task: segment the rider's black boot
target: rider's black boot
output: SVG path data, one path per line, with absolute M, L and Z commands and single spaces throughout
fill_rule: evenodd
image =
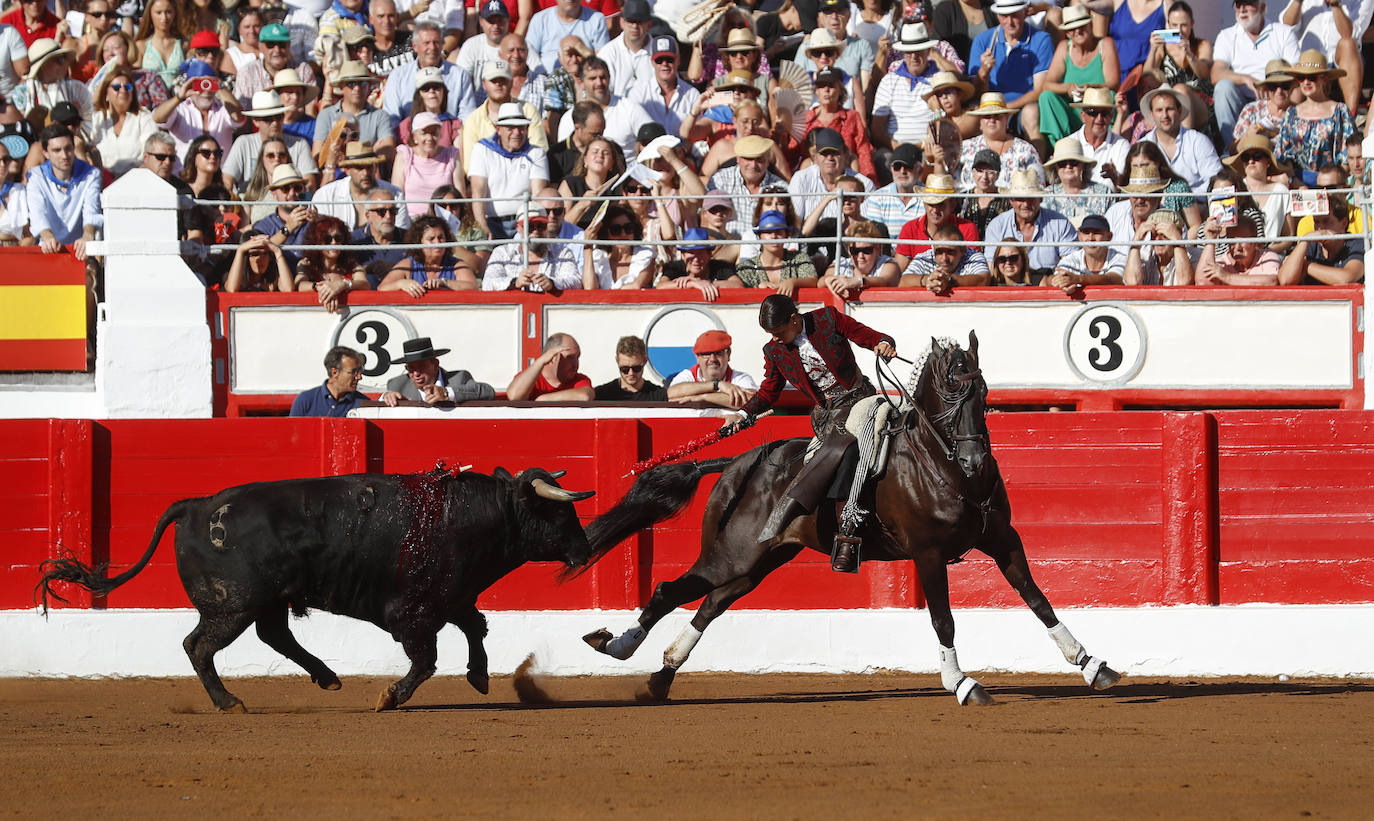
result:
M 806 508 L 790 496 L 784 496 L 775 506 L 758 539 L 759 544 L 769 541 L 780 535 L 795 517 L 806 512 Z
M 831 569 L 836 572 L 857 573 L 859 569 L 862 541 L 861 537 L 842 534 L 837 534 L 832 548 Z

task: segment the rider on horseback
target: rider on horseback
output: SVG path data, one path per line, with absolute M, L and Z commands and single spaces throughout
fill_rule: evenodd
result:
M 816 404 L 811 416 L 815 435 L 807 449 L 808 458 L 765 524 L 759 542 L 775 539 L 796 516 L 813 510 L 824 494 L 854 437 L 846 430 L 845 421 L 856 402 L 876 393 L 870 381 L 860 372 L 849 342 L 853 342 L 889 359 L 897 355 L 893 338 L 870 328 L 829 306 L 802 315 L 792 298 L 776 293 L 762 301 L 758 324 L 773 337 L 764 347 L 766 373 L 757 394 L 741 408 L 745 422 L 775 404 L 788 381 Z M 859 539 L 853 535 L 853 529 L 847 522 L 838 534 L 832 555 L 832 570 L 857 573 Z

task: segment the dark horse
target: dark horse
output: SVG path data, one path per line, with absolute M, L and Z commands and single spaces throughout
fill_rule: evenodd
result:
M 977 337 L 970 333 L 969 349 L 935 340 L 911 394 L 913 402 L 889 419 L 890 454 L 884 473 L 874 481 L 868 505 L 873 512 L 861 533 L 865 560 L 914 561 L 939 642 L 942 683 L 963 704 L 992 702 L 981 684 L 961 672 L 956 655 L 946 567 L 975 546 L 995 560 L 1003 575 L 1045 626 L 1069 662 L 1081 668 L 1086 682 L 1097 690 L 1112 686 L 1121 678 L 1102 661 L 1089 655 L 1058 618 L 1032 577 L 1020 537 L 1012 526 L 1007 492 L 991 450 L 985 418 L 986 384 L 979 369 Z M 758 543 L 757 534 L 799 467 L 806 439 L 767 443 L 734 458 L 661 466 L 642 475 L 625 498 L 586 529 L 594 552 L 587 566 L 634 532 L 676 514 L 691 498 L 704 474 L 723 473 L 710 495 L 702 525 L 702 549 L 694 565 L 677 579 L 659 584 L 634 625 L 618 638 L 603 629 L 583 637 L 594 649 L 617 658 L 628 659 L 657 622 L 677 607 L 705 597 L 690 624 L 665 652 L 664 667 L 650 678 L 649 689 L 656 698 L 666 698 L 673 679 L 710 622 L 804 548 L 832 545 L 838 516 L 832 506 L 823 503 L 815 513 L 798 518 L 772 542 Z

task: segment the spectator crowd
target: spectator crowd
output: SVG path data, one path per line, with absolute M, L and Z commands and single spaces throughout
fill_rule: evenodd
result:
M 850 300 L 869 287 L 913 287 L 944 295 L 960 287 L 1044 285 L 1072 293 L 1091 284 L 1341 284 L 1363 280 L 1365 243 L 1362 201 L 1346 189 L 1370 185 L 1362 146 L 1370 131 L 1360 46 L 1370 19 L 1356 0 L 1233 1 L 1221 31 L 1201 32 L 1183 0 L 1069 0 L 1067 5 L 1019 0 L 796 0 L 717 8 L 710 26 L 659 17 L 649 0 L 419 0 L 55 0 L 25 0 L 0 17 L 0 242 L 84 253 L 102 229 L 101 190 L 137 167 L 149 170 L 198 203 L 179 218 L 181 238 L 224 249 L 187 259 L 209 286 L 231 291 L 314 291 L 324 309 L 340 310 L 354 289 L 397 291 L 417 300 L 432 290 L 692 289 L 709 301 L 726 289 L 825 287 Z M 513 388 L 559 385 L 562 351 Z

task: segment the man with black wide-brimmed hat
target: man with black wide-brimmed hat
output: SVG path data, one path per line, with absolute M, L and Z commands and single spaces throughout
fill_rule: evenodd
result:
M 403 399 L 436 403 L 494 399 L 495 391 L 491 385 L 476 381 L 467 370 L 446 371 L 440 367 L 439 357 L 449 353 L 451 349 L 434 349 L 430 337 L 418 337 L 404 342 L 403 356 L 399 361 L 405 365 L 407 374 L 397 376 L 388 381 L 387 390 L 380 399 L 393 408 Z

